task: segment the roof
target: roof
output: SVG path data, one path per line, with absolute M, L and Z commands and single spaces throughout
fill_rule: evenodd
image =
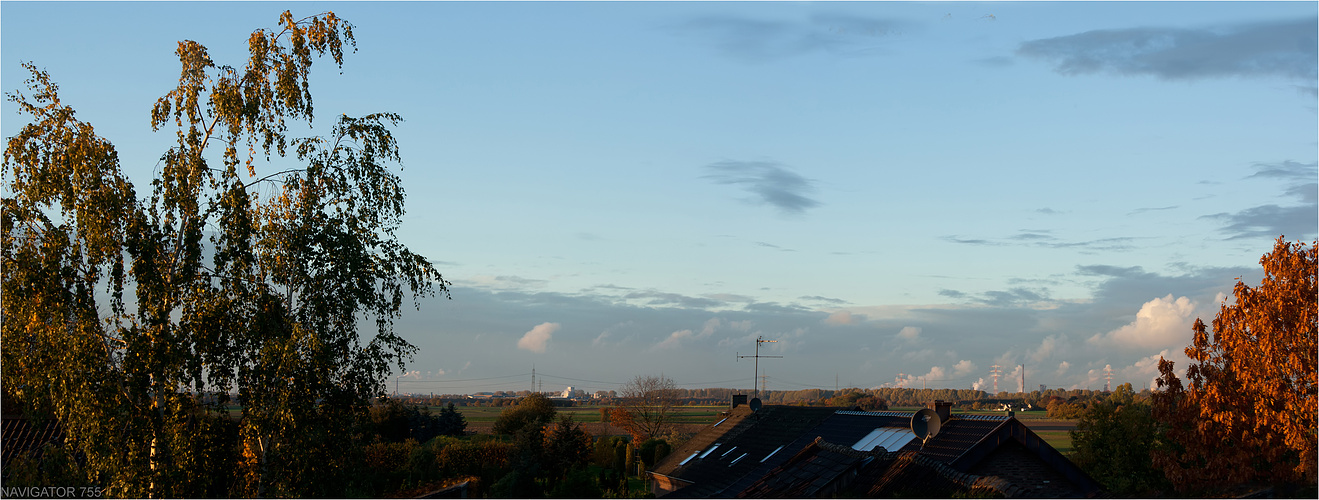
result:
M 878 457 L 886 457 L 892 454 L 881 449 L 859 451 L 847 446 L 838 445 L 816 438 L 812 443 L 795 454 L 785 463 L 773 469 L 736 495 L 741 498 L 789 497 L 798 498 L 821 496 L 829 486 L 835 485 L 840 477 L 852 475 L 862 466 Z
M 767 406 L 754 413 L 746 408 L 733 409 L 727 418 L 706 428 L 659 463 L 651 472 L 674 479 L 685 486 L 664 496 L 676 498 L 757 496 L 802 496 L 827 495 L 851 482 L 848 475 L 862 474 L 868 479 L 858 484 L 881 495 L 908 494 L 901 488 L 912 480 L 926 488 L 909 494 L 969 492 L 979 477 L 994 481 L 1001 494 L 1027 493 L 1026 488 L 1049 483 L 1049 491 L 1069 491 L 1073 497 L 1097 493 L 1099 485 L 1012 416 L 958 414 L 941 424 L 939 433 L 925 442 L 900 435 L 909 429 L 913 412 L 870 412 L 815 407 Z M 1029 466 L 1015 468 L 1023 473 L 1006 479 L 984 470 L 991 465 L 1025 461 Z M 867 452 L 860 441 L 901 446 L 896 450 L 874 449 Z M 995 453 L 1011 442 L 1019 446 L 1021 453 Z M 960 478 L 953 482 L 930 479 L 933 473 Z M 1023 488 L 1011 489 L 1009 484 L 1019 484 Z M 982 474 L 971 474 L 976 466 Z
M 987 496 L 995 494 L 1009 496 L 1022 490 L 1008 482 L 997 478 L 987 478 L 958 472 L 945 464 L 914 451 L 890 452 L 880 450 L 860 451 L 818 438 L 793 458 L 738 494 L 738 498 L 793 498 L 851 496 L 878 497 L 916 497 L 931 498 L 959 496 Z
M 743 477 L 762 469 L 767 470 L 792 456 L 800 447 L 786 446 L 834 414 L 837 408 L 774 406 L 764 406 L 758 413 L 742 407 L 732 409 L 727 418 L 705 428 L 656 464 L 651 472 L 677 478 L 694 484 L 671 494 L 673 498 L 714 497 Z
M 0 465 L 4 479 L 8 479 L 12 459 L 26 452 L 35 451 L 39 453 L 43 446 L 49 443 L 59 443 L 63 441 L 63 433 L 57 421 L 53 419 L 48 419 L 39 422 L 30 419 L 20 414 L 5 414 L 0 425 Z

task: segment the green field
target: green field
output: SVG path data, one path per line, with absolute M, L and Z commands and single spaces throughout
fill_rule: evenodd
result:
M 719 412 L 727 410 L 725 406 L 679 406 L 674 408 L 675 422 L 679 424 L 691 424 L 702 425 L 716 422 Z M 495 420 L 506 407 L 457 407 L 456 409 L 463 415 L 472 430 L 486 433 Z M 1032 428 L 1035 433 L 1064 455 L 1070 454 L 1072 449 L 1069 431 L 1053 429 L 1043 430 Z M 559 415 L 571 415 L 575 421 L 581 423 L 600 423 L 600 406 L 590 405 L 561 408 L 557 408 Z M 1043 410 L 1014 412 L 1014 416 L 1030 427 L 1055 423 L 1065 425 L 1071 422 L 1051 420 L 1047 416 L 1047 412 Z M 956 409 L 955 413 L 994 415 L 1005 415 L 1002 411 L 969 410 Z M 920 407 L 893 407 L 892 411 L 916 411 Z M 431 412 L 438 412 L 439 407 L 431 407 Z
M 1069 431 L 1034 431 L 1038 435 L 1051 446 L 1064 455 L 1069 455 L 1072 451 L 1072 443 Z

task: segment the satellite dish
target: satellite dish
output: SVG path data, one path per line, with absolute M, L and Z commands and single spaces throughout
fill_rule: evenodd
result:
M 752 398 L 749 403 L 751 411 L 756 412 L 761 408 L 762 404 L 761 400 L 758 398 Z
M 922 441 L 922 447 L 927 440 L 938 434 L 941 424 L 941 420 L 937 413 L 933 410 L 927 408 L 920 410 L 913 415 L 911 422 L 911 428 L 916 437 Z

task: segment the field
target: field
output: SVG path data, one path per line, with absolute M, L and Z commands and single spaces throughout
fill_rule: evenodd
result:
M 682 432 L 695 432 L 705 425 L 715 422 L 719 412 L 725 410 L 726 406 L 679 406 L 674 408 L 675 420 Z M 600 406 L 574 406 L 576 407 L 557 408 L 558 414 L 572 416 L 575 421 L 583 424 L 585 429 L 595 435 L 621 435 L 626 434 L 623 430 L 608 424 L 601 423 Z M 468 422 L 468 430 L 489 434 L 495 420 L 505 408 L 501 407 L 456 407 Z M 438 412 L 439 407 L 431 407 L 431 412 Z
M 1065 455 L 1072 451 L 1069 431 L 1075 427 L 1075 421 L 1049 419 L 1045 410 L 1015 412 L 1015 416 L 1058 451 Z M 695 433 L 705 426 L 716 421 L 719 412 L 725 410 L 726 406 L 677 406 L 675 410 L 676 421 L 682 432 Z M 588 431 L 597 436 L 626 434 L 622 429 L 600 422 L 600 406 L 578 406 L 557 409 L 560 415 L 570 415 Z M 490 433 L 494 421 L 504 409 L 500 407 L 457 407 L 468 423 L 469 430 L 484 433 Z M 1004 412 L 957 409 L 955 413 L 1002 415 Z M 917 407 L 893 407 L 892 411 L 916 411 Z M 438 411 L 439 407 L 431 407 L 433 412 Z

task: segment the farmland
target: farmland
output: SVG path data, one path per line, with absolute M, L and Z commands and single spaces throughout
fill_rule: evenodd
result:
M 1015 416 L 1053 447 L 1065 455 L 1072 451 L 1069 431 L 1075 428 L 1075 421 L 1049 419 L 1045 411 L 1016 411 Z M 695 433 L 705 426 L 716 421 L 719 412 L 726 410 L 727 406 L 679 406 L 674 408 L 675 421 L 681 433 Z M 583 424 L 584 428 L 596 436 L 627 434 L 621 429 L 601 422 L 601 409 L 611 407 L 589 405 L 564 408 L 558 408 L 558 414 L 572 416 L 575 421 Z M 470 431 L 489 434 L 495 420 L 504 408 L 498 407 L 459 407 L 458 411 L 465 417 Z M 985 414 L 1003 414 L 1003 412 L 958 409 L 954 413 Z M 894 407 L 892 411 L 914 411 L 920 409 L 915 407 Z M 438 411 L 438 407 L 431 407 L 432 411 Z

